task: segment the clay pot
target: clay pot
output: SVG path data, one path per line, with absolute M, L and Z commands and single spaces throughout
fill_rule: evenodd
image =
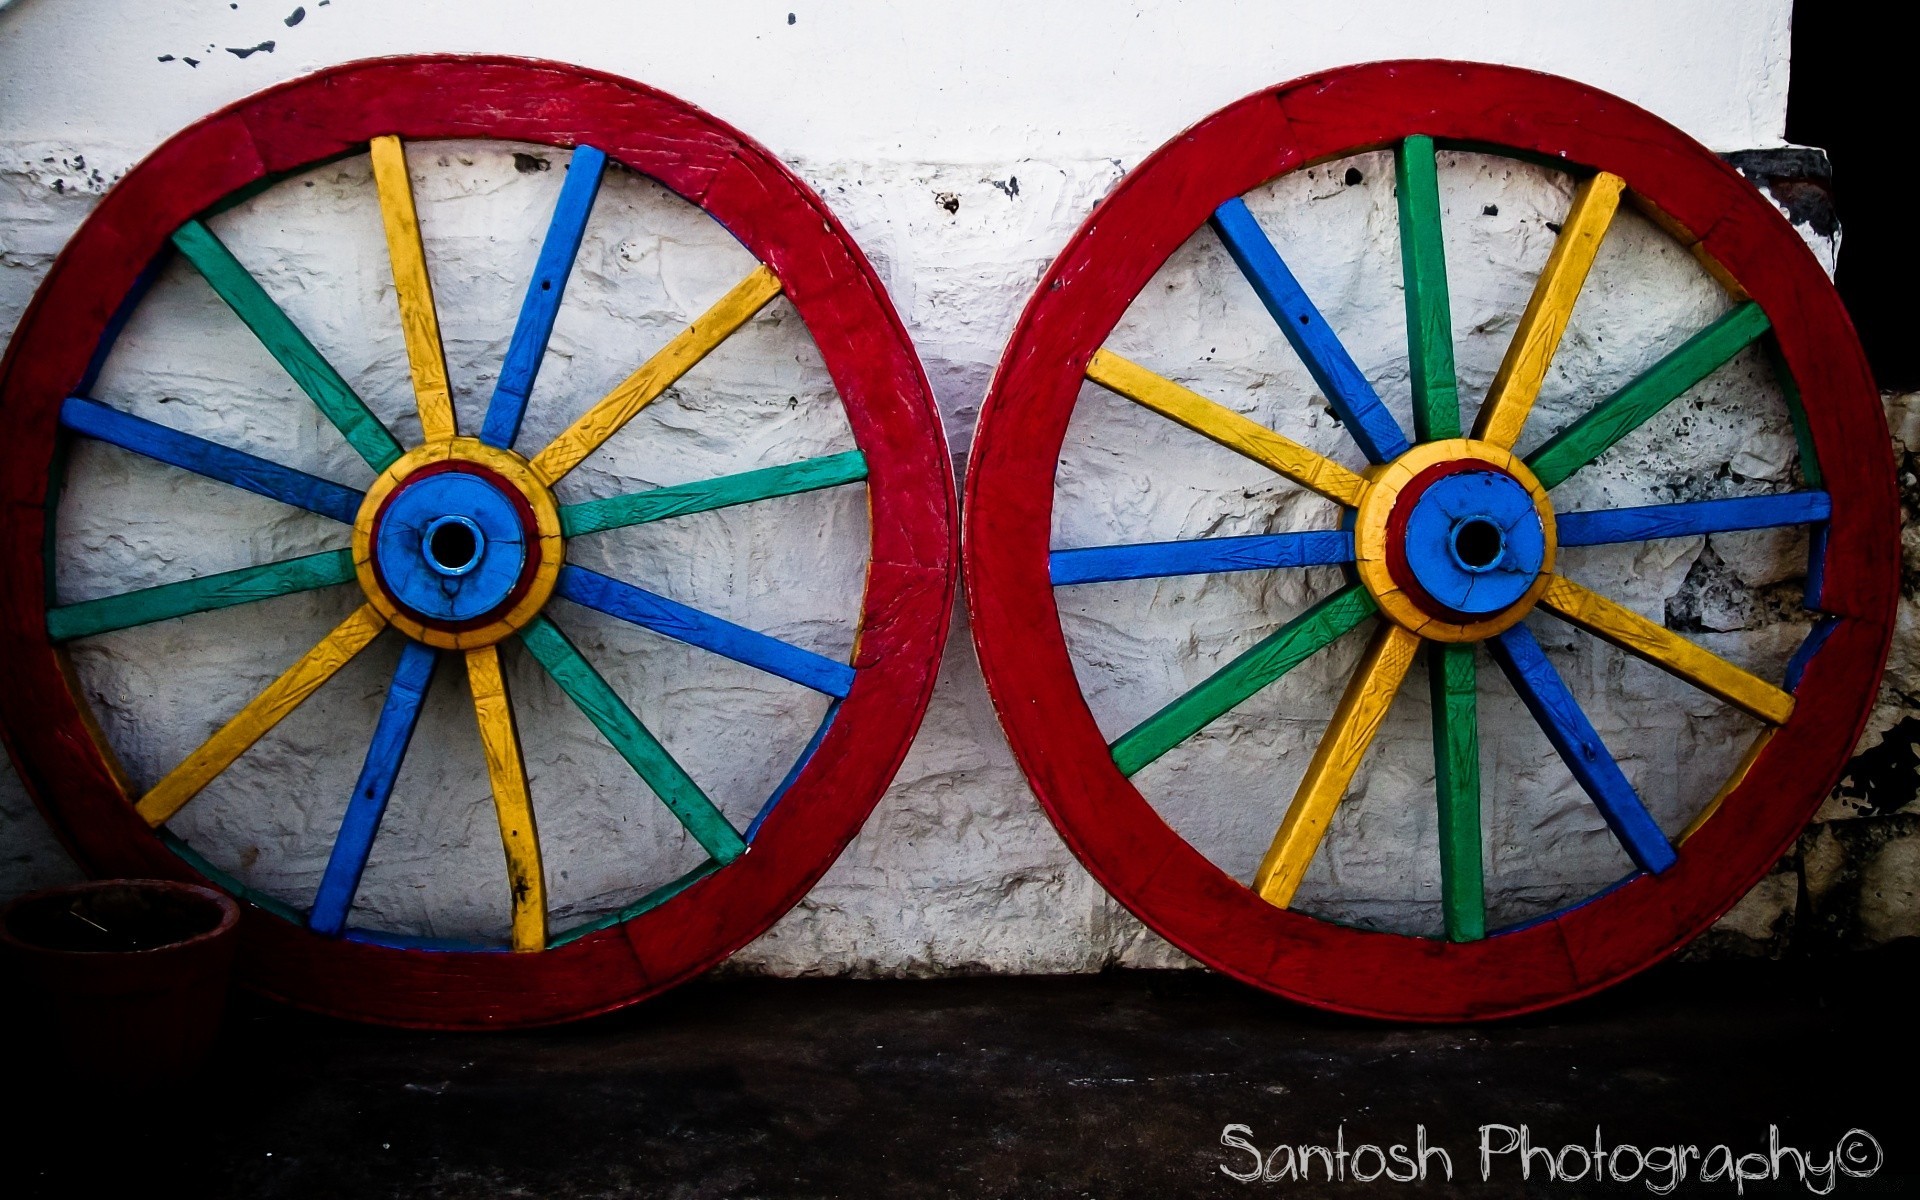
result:
M 38 1012 L 40 1024 L 75 1080 L 139 1086 L 174 1082 L 188 1077 L 210 1049 L 225 1009 L 240 913 L 235 900 L 205 887 L 163 880 L 105 880 L 56 888 L 20 897 L 0 911 L 0 941 Z

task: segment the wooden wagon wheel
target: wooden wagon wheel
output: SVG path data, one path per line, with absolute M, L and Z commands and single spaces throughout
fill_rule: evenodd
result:
M 954 543 L 950 481 L 936 409 L 907 337 L 871 267 L 819 198 L 761 147 L 694 107 L 626 80 L 562 65 L 501 58 L 431 57 L 352 63 L 276 87 L 209 117 L 166 142 L 113 189 L 61 254 L 15 335 L 0 375 L 0 400 L 11 431 L 4 448 L 5 729 L 25 781 L 68 843 L 95 872 L 195 879 L 209 871 L 163 824 L 388 626 L 407 639 L 311 910 L 257 903 L 247 914 L 241 971 L 251 987 L 315 1010 L 432 1028 L 521 1025 L 570 1019 L 635 1001 L 699 973 L 763 931 L 803 895 L 855 833 L 897 768 L 927 704 L 949 614 Z M 615 528 L 833 486 L 864 486 L 872 518 L 865 593 L 851 663 L 825 657 L 567 562 L 568 540 Z M 761 264 L 549 444 L 516 448 L 516 438 L 606 161 L 649 176 L 719 221 Z M 424 443 L 403 447 L 201 219 L 304 168 L 370 150 Z M 570 506 L 555 502 L 552 486 L 777 295 L 787 297 L 816 341 L 859 450 Z M 48 567 L 63 444 L 87 437 L 350 524 L 352 548 L 76 603 L 59 603 Z M 91 380 L 160 261 L 177 252 L 205 278 L 368 465 L 370 486 L 356 490 L 130 415 L 88 398 Z M 466 672 L 512 885 L 511 947 L 431 950 L 347 926 L 347 913 L 436 664 Z M 64 661 L 62 644 L 109 631 L 329 585 L 361 589 L 362 606 L 163 778 L 137 783 L 121 773 Z M 406 143 L 449 138 L 507 139 L 571 149 L 570 167 L 480 430 L 458 430 L 406 163 Z M 531 655 L 706 852 L 703 865 L 624 910 L 572 930 L 549 930 L 534 810 L 565 799 L 530 794 L 499 655 L 513 641 Z M 797 683 L 832 698 L 816 734 L 751 825 L 735 828 L 545 611 L 554 595 Z
M 1881 406 L 1846 315 L 1813 256 L 1768 201 L 1701 145 L 1631 104 L 1569 81 L 1504 67 L 1416 60 L 1339 69 L 1249 97 L 1206 119 L 1147 158 L 1092 214 L 1042 281 L 1016 330 L 985 407 L 967 484 L 965 560 L 975 636 L 992 695 L 1026 774 L 1072 850 L 1121 902 L 1180 948 L 1239 979 L 1321 1007 L 1392 1018 L 1458 1020 L 1529 1011 L 1592 992 L 1651 964 L 1709 925 L 1763 875 L 1798 834 L 1843 767 L 1867 714 L 1888 643 L 1898 580 L 1897 504 Z M 1050 544 L 1056 469 L 1071 413 L 1089 380 L 1330 499 L 1323 532 L 1057 548 Z M 1347 584 L 1109 745 L 1079 689 L 1054 588 L 1209 572 L 1290 569 L 1338 564 Z M 1125 311 L 1173 252 L 1207 223 L 1297 353 L 1330 406 L 1369 464 L 1352 470 L 1103 347 Z M 1807 598 L 1813 629 L 1780 680 L 1765 681 L 1554 571 L 1557 548 L 1791 525 L 1813 527 Z M 1293 798 L 1273 797 L 1276 835 L 1248 883 L 1229 876 L 1172 829 L 1129 777 L 1330 643 L 1365 626 L 1371 639 Z M 1330 329 L 1241 197 L 1284 174 L 1365 151 L 1394 152 L 1415 428 L 1411 440 Z M 1432 694 L 1444 938 L 1357 929 L 1289 909 L 1303 875 L 1401 683 L 1424 645 Z M 1484 645 L 1637 868 L 1626 878 L 1570 907 L 1501 930 L 1485 928 L 1475 645 Z M 1555 512 L 1550 491 L 1750 344 L 1777 349 L 1789 406 L 1798 387 L 1802 491 L 1603 511 Z M 1613 213 L 1630 202 L 1681 243 L 1730 293 L 1727 314 L 1521 458 L 1514 448 Z M 1752 751 L 1682 835 L 1661 831 L 1521 618 L 1536 609 L 1644 659 L 1761 723 Z M 1515 158 L 1569 173 L 1579 186 L 1485 401 L 1467 429 L 1458 403 L 1434 148 Z

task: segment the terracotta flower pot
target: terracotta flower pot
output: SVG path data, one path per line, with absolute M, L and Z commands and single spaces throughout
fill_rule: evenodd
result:
M 42 1025 L 73 1074 L 81 1080 L 139 1085 L 170 1082 L 189 1076 L 210 1048 L 224 1012 L 239 919 L 238 903 L 220 893 L 200 886 L 161 880 L 105 880 L 56 888 L 20 897 L 0 911 L 0 941 L 42 1017 Z

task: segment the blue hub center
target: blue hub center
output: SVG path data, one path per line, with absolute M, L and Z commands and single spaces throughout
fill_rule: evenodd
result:
M 459 623 L 487 616 L 507 601 L 519 583 L 528 557 L 527 538 L 520 511 L 506 493 L 487 480 L 464 471 L 445 471 L 417 478 L 396 491 L 380 514 L 373 540 L 374 567 L 392 600 L 428 620 Z
M 1436 602 L 1455 612 L 1476 618 L 1501 611 L 1522 598 L 1539 575 L 1545 552 L 1545 534 L 1532 497 L 1518 481 L 1494 471 L 1463 471 L 1440 478 L 1422 493 L 1409 514 L 1405 530 L 1405 556 L 1414 578 Z

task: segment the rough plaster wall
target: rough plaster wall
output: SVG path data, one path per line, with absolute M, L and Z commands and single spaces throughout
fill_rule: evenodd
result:
M 109 182 L 166 134 L 223 102 L 310 67 L 369 54 L 457 48 L 539 54 L 607 68 L 677 91 L 762 138 L 820 191 L 874 260 L 927 363 L 961 465 L 990 370 L 1033 281 L 1091 205 L 1150 148 L 1204 112 L 1257 86 L 1329 64 L 1403 54 L 1447 54 L 1515 62 L 1581 77 L 1645 103 L 1720 150 L 1777 145 L 1784 112 L 1788 3 L 1633 3 L 1548 21 L 1519 3 L 1435 8 L 1403 0 L 1344 5 L 1137 4 L 1097 18 L 1066 6 L 704 8 L 573 3 L 530 22 L 505 3 L 317 6 L 187 3 L 158 12 L 117 1 L 23 0 L 0 17 L 0 307 L 9 328 L 56 250 Z M 864 833 L 803 905 L 734 962 L 782 972 L 1082 969 L 1179 958 L 1111 904 L 1064 850 L 1020 781 L 985 699 L 961 621 L 920 740 Z M 1775 948 L 1811 914 L 1854 941 L 1911 931 L 1912 747 L 1919 736 L 1909 611 L 1868 756 L 1797 853 L 1721 926 L 1713 945 Z M 476 148 L 441 179 L 424 219 L 446 303 L 449 349 L 468 400 L 497 356 L 557 172 L 521 175 Z M 401 784 L 434 800 L 383 837 L 363 915 L 434 931 L 484 931 L 501 911 L 485 890 L 498 855 L 456 699 L 442 680 L 426 719 L 447 728 L 449 753 Z M 803 335 L 787 327 L 733 361 L 734 375 L 683 389 L 615 471 L 652 484 L 745 468 L 797 429 L 807 452 L 842 448 L 829 397 L 809 382 Z M 843 562 L 860 514 L 827 501 L 819 544 L 784 545 L 718 519 L 611 551 L 661 589 L 831 652 L 851 588 L 823 577 L 799 610 L 754 588 Z M 1121 724 L 1270 628 L 1312 579 L 1103 599 L 1156 609 L 1149 622 L 1069 609 L 1069 634 L 1112 651 L 1083 671 L 1102 721 Z M 583 398 L 618 372 L 632 343 L 651 344 L 733 277 L 705 258 L 608 232 L 584 260 L 541 384 Z M 1490 177 L 1469 161 L 1448 172 L 1456 264 L 1454 299 L 1466 396 L 1483 387 L 1549 238 L 1539 222 L 1564 193 L 1545 177 Z M 1778 663 L 1792 628 L 1752 593 L 1792 584 L 1792 547 L 1670 543 L 1634 562 L 1568 563 L 1594 581 L 1632 577 L 1628 601 L 1756 667 Z M 1409 749 L 1378 761 L 1310 882 L 1322 911 L 1416 929 L 1430 920 L 1433 871 L 1420 812 L 1384 801 L 1422 786 L 1423 718 L 1416 702 L 1395 714 Z M 1392 234 L 1375 165 L 1362 185 L 1286 181 L 1259 207 L 1278 235 L 1293 220 L 1349 230 L 1311 280 L 1370 374 L 1405 406 Z M 1727 753 L 1735 729 L 1640 665 L 1558 636 L 1547 643 L 1671 828 L 1696 788 L 1673 764 Z M 1168 266 L 1192 285 L 1144 298 L 1125 331 L 1143 357 L 1196 382 L 1292 382 L 1245 296 L 1199 278 L 1208 247 L 1197 241 Z M 1583 302 L 1570 358 L 1548 393 L 1572 403 L 1713 315 L 1716 296 L 1654 260 L 1617 264 L 1622 287 Z M 1531 876 L 1525 847 L 1550 840 L 1594 879 L 1615 869 L 1593 822 L 1518 718 L 1501 762 L 1534 763 L 1526 810 L 1493 798 L 1496 892 L 1515 914 L 1552 902 L 1561 881 Z M 579 850 L 554 890 L 576 912 L 607 906 L 680 863 L 673 829 L 647 825 L 625 786 L 596 788 L 542 828 Z M 395 396 L 405 363 L 390 325 L 351 322 L 385 304 L 377 229 L 326 245 L 335 292 L 304 291 L 297 253 L 273 285 L 296 316 L 344 337 L 318 338 L 370 395 Z M 89 562 L 176 572 L 235 566 L 309 542 L 314 530 L 221 500 L 235 516 L 226 538 L 113 534 L 111 505 L 75 515 Z M 707 729 L 692 714 L 755 698 L 757 686 L 642 635 L 593 629 L 635 659 L 635 703 L 675 712 L 662 736 L 697 760 Z M 299 893 L 318 867 L 303 820 L 245 816 L 243 790 L 189 817 L 264 885 Z M 1247 532 L 1248 504 L 1223 504 L 1240 464 L 1185 441 L 1174 451 L 1195 473 L 1158 472 L 1160 503 L 1109 512 L 1177 532 Z M 1143 781 L 1157 804 L 1232 870 L 1245 841 L 1190 803 L 1208 769 L 1232 771 L 1238 726 L 1209 734 Z M 372 213 L 347 163 L 277 216 L 238 212 L 266 265 Z M 1792 454 L 1775 421 L 1748 428 L 1721 418 L 1719 379 L 1701 388 L 1698 462 L 1736 464 L 1752 489 L 1788 480 Z M 72 873 L 8 775 L 0 789 L 5 893 Z M 180 366 L 179 393 L 291 394 L 241 336 Z M 174 648 L 207 672 L 227 647 L 191 641 L 186 622 L 150 647 L 92 654 L 90 683 L 142 685 Z M 330 618 L 319 601 L 286 600 L 242 646 L 260 679 Z M 311 417 L 246 430 L 319 471 L 353 467 Z M 720 787 L 734 807 L 765 791 L 793 731 L 779 727 Z M 608 756 L 587 729 L 556 727 L 548 771 L 606 780 Z M 1307 408 L 1232 391 L 1281 427 L 1333 447 L 1339 435 Z M 146 735 L 153 770 L 220 708 L 183 692 L 198 714 Z M 1321 717 L 1244 727 L 1269 753 L 1309 745 Z M 218 305 L 189 279 L 173 290 L 171 318 L 204 333 Z M 378 663 L 338 686 L 341 720 L 369 721 Z M 283 774 L 332 727 L 319 711 L 267 759 Z M 593 847 L 609 831 L 634 840 L 646 871 L 622 873 Z M 1699 493 L 1695 465 L 1662 456 L 1663 499 Z M 96 452 L 98 479 L 154 487 L 114 451 Z M 1215 363 L 1197 352 L 1199 315 L 1237 340 Z M 1412 858 L 1371 856 L 1373 828 L 1406 836 Z M 1313 520 L 1310 506 L 1262 504 L 1266 528 Z M 1662 701 L 1699 709 L 1699 727 L 1639 716 Z M 1091 393 L 1075 423 L 1134 420 Z M 636 193 L 636 213 L 671 221 L 671 206 Z M 495 219 L 514 228 L 503 247 L 474 232 Z M 1101 669 L 1160 688 L 1127 695 Z M 647 460 L 644 446 L 672 446 L 685 461 Z M 665 676 L 694 694 L 642 691 Z M 1068 492 L 1102 477 L 1062 475 Z

